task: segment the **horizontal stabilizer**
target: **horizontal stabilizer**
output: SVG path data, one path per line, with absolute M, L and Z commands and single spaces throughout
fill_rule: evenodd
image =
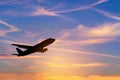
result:
M 11 54 L 14 55 L 19 55 L 17 54 Z

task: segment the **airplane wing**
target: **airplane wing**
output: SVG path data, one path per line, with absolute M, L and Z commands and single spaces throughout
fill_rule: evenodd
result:
M 22 48 L 28 49 L 32 47 L 32 46 L 25 45 L 13 44 L 11 45 L 15 46 L 19 46 L 17 47 Z

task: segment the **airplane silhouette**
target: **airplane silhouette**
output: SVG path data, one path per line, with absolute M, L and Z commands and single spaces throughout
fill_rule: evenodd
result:
M 37 44 L 33 46 L 23 45 L 17 44 L 13 44 L 11 45 L 19 47 L 18 49 L 17 47 L 16 49 L 18 53 L 19 54 L 13 54 L 11 55 L 23 56 L 28 55 L 35 52 L 39 52 L 43 53 L 47 51 L 49 49 L 45 48 L 45 47 L 49 45 L 55 41 L 55 39 L 51 38 L 49 38 L 45 40 L 40 43 Z M 19 49 L 20 48 L 23 48 L 27 50 L 23 51 Z

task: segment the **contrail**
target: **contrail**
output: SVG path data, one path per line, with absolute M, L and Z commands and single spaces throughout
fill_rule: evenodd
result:
M 109 0 L 98 0 L 100 1 L 87 5 L 82 7 L 78 7 L 73 9 L 64 10 L 60 11 L 53 11 L 56 13 L 62 13 L 75 11 L 86 9 L 87 9 L 100 4 L 108 1 Z
M 53 50 L 64 51 L 65 52 L 72 53 L 70 52 L 80 54 L 86 54 L 91 55 L 100 56 L 112 58 L 120 59 L 120 56 L 116 56 L 108 54 L 97 53 L 93 52 L 81 51 L 77 50 L 67 49 L 63 48 L 65 49 L 61 48 L 53 48 Z M 61 53 L 62 53 L 62 52 L 61 51 Z
M 92 10 L 93 10 L 104 15 L 105 16 L 116 20 L 120 20 L 120 17 L 118 16 L 113 15 L 109 13 L 98 9 L 92 8 Z
M 0 30 L 0 36 L 3 36 L 10 32 L 15 32 L 20 30 L 16 27 L 10 24 L 9 24 L 6 22 L 2 20 L 0 20 L 0 24 L 4 25 L 9 28 L 11 29 L 7 30 Z

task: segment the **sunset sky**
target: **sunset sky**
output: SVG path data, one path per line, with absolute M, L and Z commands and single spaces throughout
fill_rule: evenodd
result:
M 119 10 L 120 4 L 120 0 L 0 0 L 0 80 L 120 80 L 120 8 Z M 34 45 L 48 38 L 55 38 L 56 40 L 55 42 L 47 47 L 48 51 L 44 54 L 36 53 L 22 57 L 18 57 L 10 54 L 17 54 L 16 47 L 10 45 L 14 43 L 28 45 Z

